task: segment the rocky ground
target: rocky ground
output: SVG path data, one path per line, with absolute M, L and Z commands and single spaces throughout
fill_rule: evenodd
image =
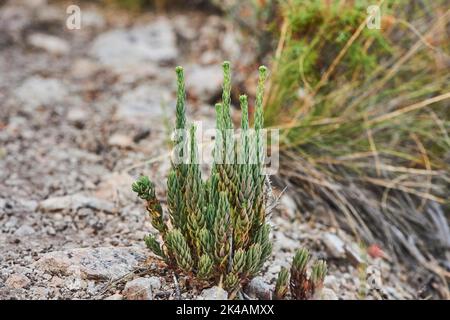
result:
M 236 80 L 252 93 L 253 83 L 244 81 L 243 75 L 257 77 L 244 66 L 252 60 L 252 51 L 242 47 L 241 36 L 225 18 L 200 12 L 171 13 L 166 15 L 147 14 L 136 17 L 91 6 L 82 6 L 82 26 L 80 30 L 65 29 L 65 5 L 49 5 L 45 0 L 9 1 L 0 8 L 0 166 L 0 299 L 198 299 L 225 298 L 227 294 L 218 288 L 195 288 L 182 275 L 175 275 L 145 249 L 142 239 L 149 232 L 154 232 L 141 204 L 130 190 L 131 182 L 141 173 L 150 175 L 157 184 L 160 195 L 164 200 L 165 178 L 169 165 L 169 141 L 175 98 L 175 65 L 185 65 L 189 104 L 189 118 L 212 125 L 214 113 L 210 106 L 220 94 L 222 60 L 238 61 Z M 296 247 L 307 246 L 318 257 L 327 258 L 330 271 L 319 299 L 406 299 L 416 297 L 418 290 L 407 285 L 405 272 L 373 249 L 363 250 L 343 231 L 328 228 L 318 222 L 304 222 L 288 195 L 282 195 L 278 208 L 272 214 L 274 246 L 273 255 L 261 276 L 254 279 L 241 296 L 245 298 L 270 298 L 276 275 L 282 266 L 288 266 Z

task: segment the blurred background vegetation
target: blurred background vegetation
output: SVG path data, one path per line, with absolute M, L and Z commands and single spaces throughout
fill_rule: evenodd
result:
M 360 240 L 362 245 L 381 244 L 395 258 L 414 268 L 439 275 L 444 280 L 449 277 L 449 258 L 443 249 L 450 246 L 449 216 L 450 164 L 450 109 L 449 2 L 444 0 L 387 0 L 383 1 L 349 0 L 254 0 L 236 1 L 202 0 L 192 1 L 144 0 L 104 0 L 105 4 L 139 12 L 148 9 L 165 10 L 194 7 L 221 13 L 236 24 L 249 39 L 257 43 L 254 65 L 266 63 L 271 71 L 270 82 L 265 101 L 266 126 L 281 129 L 281 171 L 275 180 L 293 195 L 300 210 L 307 218 L 320 219 L 332 212 L 327 221 L 353 232 Z M 375 3 L 381 10 L 381 29 L 369 29 L 366 24 L 367 8 Z

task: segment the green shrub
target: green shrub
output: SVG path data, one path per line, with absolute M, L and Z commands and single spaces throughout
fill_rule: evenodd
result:
M 249 130 L 248 107 L 247 96 L 241 95 L 240 102 L 242 111 L 241 134 L 237 137 L 229 131 L 234 129 L 231 117 L 231 77 L 230 64 L 226 61 L 223 65 L 224 77 L 222 103 L 216 104 L 216 136 L 214 150 L 214 161 L 209 178 L 205 181 L 202 179 L 195 136 L 195 126 L 189 128 L 189 140 L 179 134 L 175 134 L 175 155 L 186 157 L 189 153 L 188 162 L 173 161 L 167 181 L 167 198 L 168 214 L 166 218 L 155 192 L 155 187 L 148 177 L 142 176 L 133 184 L 132 189 L 144 200 L 153 226 L 159 233 L 162 239 L 162 243 L 153 235 L 146 236 L 145 243 L 154 253 L 164 259 L 168 266 L 193 277 L 210 283 L 219 282 L 228 290 L 232 291 L 252 277 L 259 271 L 271 253 L 272 245 L 269 239 L 270 227 L 266 220 L 268 195 L 265 176 L 262 171 L 263 162 L 261 132 L 263 125 L 263 110 L 262 101 L 266 69 L 260 66 L 254 124 L 255 130 Z M 184 74 L 182 67 L 176 67 L 178 83 L 176 111 L 176 130 L 186 130 Z M 238 155 L 243 156 L 244 161 L 237 161 Z M 227 156 L 232 161 L 223 161 Z

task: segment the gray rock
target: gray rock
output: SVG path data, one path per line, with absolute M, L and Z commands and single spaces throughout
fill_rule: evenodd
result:
M 28 44 L 35 48 L 47 51 L 49 53 L 55 55 L 65 55 L 70 51 L 70 47 L 68 42 L 60 38 L 50 35 L 42 33 L 35 33 L 28 36 L 27 40 Z
M 139 263 L 145 260 L 147 252 L 140 248 L 126 247 L 101 247 L 99 248 L 80 248 L 62 251 L 57 251 L 44 254 L 40 259 L 33 264 L 33 267 L 38 270 L 52 274 L 64 275 L 68 276 L 75 275 L 83 279 L 104 280 L 116 279 L 125 275 L 132 271 Z
M 98 59 L 101 63 L 114 69 L 120 72 L 129 68 L 141 67 L 148 63 L 156 63 L 158 64 L 171 62 L 177 57 L 178 51 L 176 45 L 176 38 L 169 20 L 165 18 L 159 18 L 150 24 L 136 27 L 130 30 L 124 29 L 117 29 L 101 34 L 95 39 L 90 51 L 92 55 Z
M 222 69 L 221 69 L 220 65 L 212 65 L 208 66 L 194 65 L 195 66 L 188 67 L 186 71 L 186 83 L 188 95 L 192 96 L 203 101 L 210 101 L 214 96 L 218 94 L 221 90 L 223 79 Z
M 23 103 L 26 110 L 31 111 L 40 106 L 47 106 L 58 103 L 63 101 L 68 92 L 66 88 L 60 80 L 48 78 L 44 78 L 39 76 L 36 76 L 26 79 L 23 84 L 14 91 L 15 95 L 19 101 Z
M 202 291 L 202 292 L 198 298 L 198 300 L 227 300 L 228 298 L 228 294 L 224 289 L 217 286 L 216 286 L 209 288 Z
M 31 288 L 31 294 L 34 300 L 35 299 L 40 300 L 44 300 L 48 299 L 49 293 L 50 293 L 50 289 L 45 287 L 39 286 L 40 287 L 35 287 Z
M 160 278 L 155 276 L 153 276 L 148 278 L 150 283 L 153 290 L 157 290 L 161 289 L 162 286 Z
M 18 223 L 18 221 L 17 217 L 13 216 L 11 216 L 7 222 L 2 226 L 5 231 L 8 230 L 12 229 L 16 227 Z
M 31 12 L 25 8 L 20 6 L 5 6 L 0 9 L 0 30 L 2 30 L 0 37 L 0 44 L 7 43 L 9 39 L 17 42 L 21 41 L 22 37 L 22 32 L 31 24 L 32 20 L 31 16 Z
M 62 197 L 57 197 L 49 198 L 40 202 L 39 207 L 40 210 L 47 212 L 59 211 L 64 210 L 70 210 L 72 206 L 72 196 L 60 196 Z
M 153 119 L 161 118 L 166 114 L 173 111 L 168 107 L 174 105 L 174 103 L 169 103 L 163 100 L 165 96 L 168 97 L 169 93 L 161 88 L 150 87 L 146 85 L 140 85 L 134 89 L 125 93 L 121 98 L 116 112 L 116 116 L 131 123 L 138 122 L 143 122 L 148 124 Z M 164 109 L 163 105 L 165 105 L 169 108 Z
M 333 257 L 336 258 L 341 258 L 345 257 L 346 252 L 345 249 L 345 244 L 337 235 L 330 233 L 325 233 L 323 237 L 323 241 L 329 254 Z
M 67 277 L 64 281 L 64 288 L 65 288 L 71 291 L 79 291 L 85 289 L 87 286 L 87 282 L 84 280 L 78 275 L 74 275 Z
M 106 23 L 104 16 L 97 10 L 87 10 L 83 9 L 83 11 L 81 15 L 81 27 L 88 27 L 96 29 L 100 29 L 104 27 L 105 27 Z
M 75 211 L 81 208 L 90 208 L 96 210 L 102 211 L 107 213 L 111 213 L 115 212 L 115 207 L 113 203 L 108 201 L 93 197 L 78 194 L 66 196 L 55 197 L 44 200 L 40 202 L 39 207 L 42 211 L 47 212 L 51 212 L 65 210 L 73 210 Z
M 38 202 L 34 200 L 25 199 L 21 198 L 22 199 L 17 199 L 20 207 L 22 209 L 26 212 L 33 212 L 37 209 L 38 205 Z
M 224 34 L 221 42 L 222 48 L 222 49 L 226 54 L 227 58 L 228 56 L 230 60 L 241 59 L 239 60 L 242 64 L 243 63 L 242 59 L 242 55 L 243 53 L 239 44 L 239 42 L 243 40 L 238 38 L 238 34 L 235 32 L 231 32 L 229 31 Z
M 295 218 L 297 211 L 297 205 L 294 200 L 291 196 L 285 193 L 281 196 L 280 200 L 280 204 L 282 205 L 286 212 L 290 219 L 291 218 Z
M 55 236 L 56 235 L 56 231 L 53 227 L 49 226 L 45 228 L 46 233 L 51 236 Z
M 264 300 L 268 300 L 272 299 L 272 293 L 273 289 L 271 285 L 267 284 L 262 277 L 259 276 L 254 278 L 248 284 L 245 289 L 246 294 L 253 298 Z
M 13 270 L 15 274 L 16 273 L 24 275 L 31 274 L 33 270 L 30 268 L 22 266 L 16 265 L 18 266 L 14 266 Z
M 285 236 L 284 232 L 275 232 L 275 246 L 276 250 L 285 250 L 293 252 L 294 251 L 298 248 L 299 244 L 299 242 Z
M 20 237 L 24 237 L 29 236 L 35 233 L 35 231 L 31 226 L 27 225 L 23 225 L 17 229 L 14 233 L 15 236 Z
M 124 297 L 128 300 L 153 300 L 153 290 L 159 289 L 161 286 L 160 280 L 155 277 L 147 278 L 137 278 L 130 281 L 126 283 L 125 287 L 122 293 Z

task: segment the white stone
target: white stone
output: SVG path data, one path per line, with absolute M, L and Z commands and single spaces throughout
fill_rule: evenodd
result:
M 298 249 L 299 243 L 299 242 L 285 236 L 284 232 L 275 232 L 275 244 L 276 250 L 282 250 L 295 251 L 297 247 Z
M 89 59 L 83 58 L 79 59 L 76 59 L 71 68 L 71 73 L 74 78 L 79 79 L 85 79 L 91 77 L 97 72 L 101 69 L 100 68 L 97 63 Z
M 68 42 L 60 38 L 51 35 L 40 33 L 35 33 L 28 36 L 27 40 L 30 45 L 38 49 L 44 50 L 51 54 L 58 55 L 64 55 L 70 52 L 70 47 Z
M 110 67 L 120 72 L 129 68 L 141 67 L 148 63 L 165 63 L 173 61 L 177 57 L 178 51 L 176 45 L 176 37 L 170 22 L 167 18 L 159 18 L 147 25 L 134 27 L 130 30 L 124 29 L 117 29 L 101 34 L 95 39 L 90 51 L 92 56 L 96 57 L 101 63 Z
M 77 210 L 81 208 L 89 208 L 109 213 L 115 212 L 115 208 L 114 203 L 101 199 L 95 197 L 87 196 L 80 194 L 76 194 L 67 196 L 55 197 L 44 200 L 40 202 L 39 207 L 42 211 L 47 212 L 59 211 L 64 210 Z
M 291 196 L 285 193 L 281 196 L 280 200 L 280 204 L 286 209 L 286 213 L 288 214 L 289 218 L 295 218 L 297 211 L 297 205 L 294 200 Z
M 221 66 L 217 64 L 208 66 L 194 65 L 186 68 L 186 83 L 188 95 L 194 97 L 203 101 L 207 101 L 211 100 L 214 96 L 221 92 L 222 85 L 223 79 L 223 72 Z
M 66 88 L 60 80 L 48 78 L 44 78 L 39 76 L 35 76 L 29 78 L 20 86 L 14 92 L 17 99 L 23 103 L 25 108 L 28 111 L 34 111 L 34 109 L 40 106 L 47 106 L 63 102 L 68 92 Z
M 150 126 L 154 126 L 156 124 L 152 120 L 163 118 L 165 116 L 169 116 L 175 103 L 173 102 L 164 101 L 164 98 L 169 96 L 169 93 L 163 89 L 151 87 L 147 85 L 140 85 L 134 89 L 125 93 L 120 99 L 116 115 L 119 118 L 133 123 L 134 122 L 146 123 Z M 164 104 L 168 107 L 166 109 L 162 108 Z
M 82 14 L 81 15 L 81 28 L 86 27 L 95 28 L 99 29 L 105 27 L 106 23 L 105 19 L 101 13 L 99 11 L 95 10 L 83 10 Z
M 157 290 L 161 289 L 161 285 L 162 286 L 160 278 L 155 276 L 153 276 L 148 278 L 150 283 L 153 290 Z
M 361 255 L 361 250 L 358 246 L 354 244 L 355 245 L 346 245 L 345 247 L 345 251 L 347 259 L 349 259 L 350 263 L 355 267 L 359 266 L 360 264 L 364 263 L 364 260 Z
M 330 233 L 326 233 L 323 237 L 323 241 L 326 247 L 328 252 L 332 257 L 337 258 L 341 258 L 345 257 L 345 244 L 337 235 Z
M 202 292 L 198 298 L 198 300 L 227 300 L 228 298 L 228 294 L 224 289 L 217 286 L 216 286 L 209 288 L 202 291 Z
M 121 148 L 128 148 L 133 145 L 133 141 L 132 137 L 122 134 L 113 134 L 108 140 L 108 144 L 111 146 L 115 146 Z
M 44 254 L 40 259 L 33 264 L 34 269 L 53 274 L 69 276 L 74 275 L 82 279 L 105 280 L 117 279 L 133 271 L 136 266 L 145 260 L 147 252 L 140 248 L 126 247 L 102 247 L 98 248 L 80 248 L 61 251 L 56 251 Z
M 6 207 L 6 203 L 7 203 L 5 199 L 1 199 L 0 197 L 0 209 L 4 209 Z
M 27 225 L 23 225 L 17 229 L 14 233 L 15 236 L 20 237 L 24 237 L 29 236 L 35 233 L 35 231 L 31 226 Z
M 86 109 L 81 107 L 78 107 L 70 109 L 67 115 L 67 120 L 72 123 L 75 124 L 83 123 L 88 120 L 89 115 Z
M 18 221 L 17 217 L 13 216 L 12 215 L 3 226 L 6 230 L 16 227 L 18 223 Z

